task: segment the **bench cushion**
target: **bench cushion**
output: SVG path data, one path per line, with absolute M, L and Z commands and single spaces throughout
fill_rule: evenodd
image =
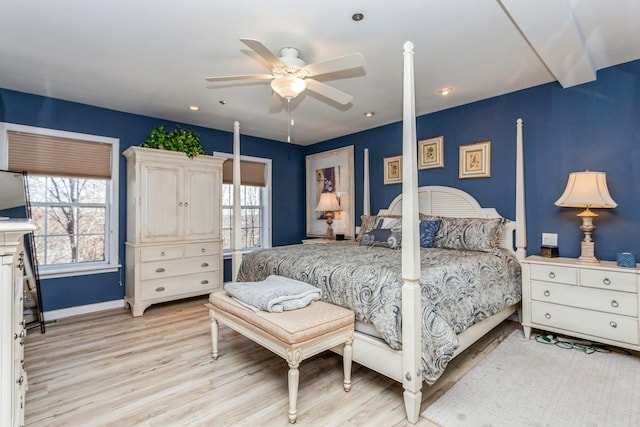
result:
M 233 299 L 224 291 L 219 291 L 211 294 L 209 300 L 215 309 L 231 314 L 258 328 L 281 341 L 291 345 L 300 343 L 336 330 L 354 323 L 354 314 L 351 310 L 320 301 L 315 302 L 303 308 L 277 313 L 262 311 L 255 312 L 243 306 Z

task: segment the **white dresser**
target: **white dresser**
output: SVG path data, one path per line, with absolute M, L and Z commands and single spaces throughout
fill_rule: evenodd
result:
M 575 259 L 561 258 L 544 258 L 537 256 L 531 256 L 522 261 L 522 274 L 523 296 L 522 307 L 523 317 L 522 321 L 525 336 L 529 337 L 532 328 L 563 334 L 636 350 L 640 350 L 640 317 L 639 313 L 640 299 L 639 285 L 640 269 L 618 267 L 615 262 L 607 261 L 592 264 L 578 263 Z
M 0 379 L 0 426 L 22 426 L 24 422 L 24 415 L 25 395 L 27 384 L 24 366 L 24 340 L 26 336 L 25 323 L 23 319 L 23 310 L 24 292 L 23 285 L 24 251 L 22 243 L 24 235 L 36 228 L 30 221 L 19 221 L 5 220 L 0 222 Z
M 130 147 L 123 154 L 127 160 L 127 231 L 126 254 L 126 302 L 130 305 L 133 316 L 141 316 L 146 308 L 153 304 L 193 296 L 206 294 L 221 286 L 223 274 L 221 229 L 222 158 L 200 155 L 190 159 L 183 153 L 137 147 Z

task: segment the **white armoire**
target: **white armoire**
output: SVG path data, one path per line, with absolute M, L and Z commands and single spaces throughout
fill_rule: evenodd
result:
M 36 228 L 30 221 L 20 220 L 0 220 L 0 227 L 0 399 L 0 426 L 20 426 L 24 425 L 25 396 L 27 384 L 26 373 L 24 369 L 24 342 L 26 335 L 25 321 L 23 317 L 24 290 L 23 286 L 25 251 L 22 243 L 24 235 Z
M 127 162 L 127 230 L 126 253 L 126 288 L 125 299 L 131 308 L 134 317 L 141 316 L 146 308 L 152 304 L 210 293 L 221 286 L 223 280 L 221 218 L 222 165 L 225 159 L 211 156 L 199 155 L 191 159 L 182 153 L 138 147 L 131 147 L 123 152 Z

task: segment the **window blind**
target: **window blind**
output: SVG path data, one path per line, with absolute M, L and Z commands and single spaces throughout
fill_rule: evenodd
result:
M 8 170 L 25 171 L 31 175 L 60 176 L 95 179 L 111 179 L 111 157 L 112 144 L 67 138 L 12 131 L 8 131 Z
M 243 185 L 264 187 L 266 186 L 265 173 L 265 163 L 241 160 L 241 184 Z M 233 184 L 233 159 L 227 159 L 223 165 L 223 182 L 226 184 Z

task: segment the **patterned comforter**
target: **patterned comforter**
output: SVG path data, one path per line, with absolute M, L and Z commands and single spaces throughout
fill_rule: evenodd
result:
M 386 248 L 362 246 L 350 242 L 285 246 L 245 254 L 237 281 L 261 281 L 272 273 L 306 282 L 322 289 L 322 300 L 351 309 L 355 312 L 357 320 L 371 323 L 391 348 L 401 349 L 401 251 Z M 421 250 L 422 273 L 420 280 L 422 300 L 422 365 L 425 381 L 431 385 L 440 376 L 458 346 L 457 334 L 474 324 L 520 301 L 521 297 L 521 279 L 520 266 L 514 255 L 505 249 L 491 253 L 432 248 Z

